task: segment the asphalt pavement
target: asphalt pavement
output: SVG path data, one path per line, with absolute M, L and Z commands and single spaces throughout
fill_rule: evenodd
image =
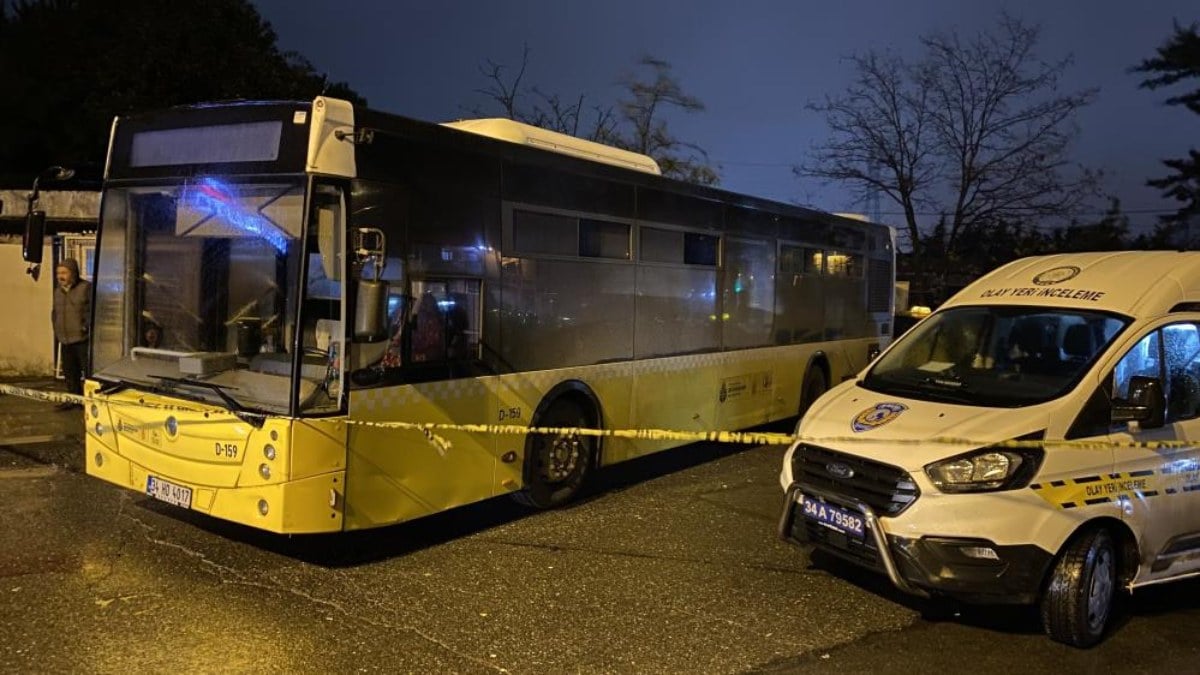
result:
M 1194 672 L 1200 660 L 1200 580 L 1150 589 L 1126 599 L 1109 638 L 1093 650 L 1075 650 L 1047 640 L 1030 608 L 973 608 L 941 605 L 903 596 L 881 579 L 779 541 L 774 532 L 783 497 L 777 478 L 783 450 L 696 444 L 604 470 L 594 490 L 568 508 L 536 513 L 502 497 L 379 530 L 335 535 L 281 537 L 205 517 L 83 475 L 83 411 L 58 412 L 53 404 L 0 394 L 0 673 L 60 672 L 129 673 L 172 671 L 274 673 L 412 672 L 499 673 L 806 673 L 955 672 L 1047 674 Z M 7 384 L 62 390 L 61 382 L 26 380 Z
M 84 433 L 84 411 L 79 408 L 59 410 L 55 404 L 13 395 L 0 394 L 0 444 L 9 450 L 11 455 L 42 465 L 50 465 L 77 472 L 83 472 L 82 444 Z M 64 383 L 51 377 L 38 378 L 7 378 L 0 381 L 8 385 L 40 391 L 66 392 Z M 8 462 L 22 461 L 9 456 Z

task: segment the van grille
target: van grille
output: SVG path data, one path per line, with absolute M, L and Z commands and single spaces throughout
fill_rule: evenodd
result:
M 879 518 L 899 515 L 919 497 L 919 489 L 910 475 L 901 468 L 807 444 L 801 444 L 793 455 L 793 480 L 844 498 L 860 501 L 872 508 Z

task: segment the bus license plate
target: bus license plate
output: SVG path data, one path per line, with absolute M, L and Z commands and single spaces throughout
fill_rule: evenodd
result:
M 178 485 L 150 475 L 147 480 L 147 486 L 146 491 L 148 495 L 156 499 L 181 507 L 190 508 L 192 496 L 192 488 Z
M 826 503 L 812 498 L 802 498 L 802 511 L 805 517 L 836 531 L 853 536 L 860 539 L 864 537 L 864 520 L 861 514 Z

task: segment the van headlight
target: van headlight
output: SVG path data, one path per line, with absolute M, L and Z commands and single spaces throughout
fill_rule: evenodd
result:
M 1044 457 L 1044 451 L 1040 448 L 983 448 L 969 453 L 926 465 L 924 469 L 934 486 L 942 492 L 951 493 L 1001 491 L 1026 487 L 1037 472 Z

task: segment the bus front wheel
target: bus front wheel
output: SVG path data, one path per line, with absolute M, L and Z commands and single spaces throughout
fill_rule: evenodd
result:
M 579 493 L 592 471 L 595 455 L 596 437 L 584 436 L 565 430 L 590 426 L 589 417 L 581 403 L 573 398 L 561 398 L 553 402 L 533 426 L 545 428 L 563 428 L 564 432 L 552 434 L 531 434 L 526 443 L 525 470 L 525 485 L 523 490 L 514 494 L 518 502 L 540 509 L 554 508 L 571 500 Z

